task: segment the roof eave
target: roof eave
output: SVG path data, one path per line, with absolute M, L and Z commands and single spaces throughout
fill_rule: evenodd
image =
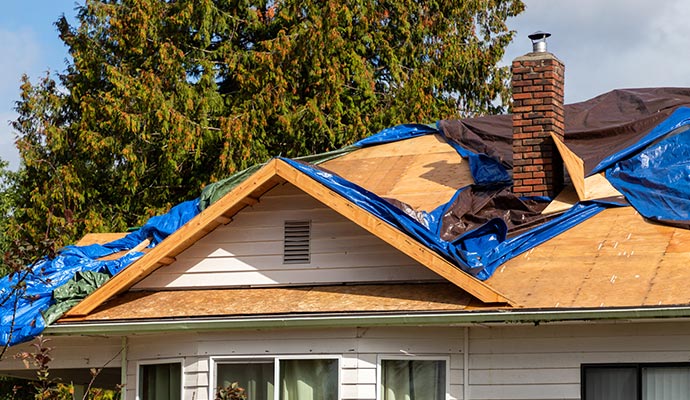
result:
M 690 319 L 690 305 L 680 306 L 611 308 L 603 309 L 552 309 L 548 310 L 534 309 L 503 309 L 488 311 L 421 313 L 338 314 L 265 316 L 220 318 L 195 318 L 140 321 L 99 321 L 59 323 L 46 328 L 45 333 L 52 335 L 74 335 L 93 334 L 118 335 L 171 332 L 262 329 L 299 328 L 329 328 L 391 326 L 463 326 L 495 324 L 526 324 L 537 325 L 541 323 L 572 323 L 618 321 L 639 322 L 655 321 L 673 319 Z

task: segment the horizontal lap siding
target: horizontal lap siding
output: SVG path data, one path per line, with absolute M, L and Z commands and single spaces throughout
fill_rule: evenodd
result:
M 100 368 L 106 366 L 110 368 L 119 368 L 121 364 L 120 354 L 122 347 L 122 339 L 118 337 L 105 337 L 91 336 L 89 337 L 45 337 L 49 340 L 44 344 L 52 349 L 51 354 L 53 361 L 49 364 L 53 368 Z M 38 350 L 33 345 L 37 342 L 33 340 L 28 342 L 8 348 L 0 363 L 0 374 L 2 370 L 22 369 L 26 368 L 21 359 L 14 357 L 18 353 L 23 352 L 34 353 Z
M 470 335 L 469 363 L 470 367 L 470 398 L 479 400 L 580 399 L 580 365 L 590 363 L 673 362 L 690 362 L 690 323 L 664 323 L 632 324 L 613 324 L 514 326 L 472 328 Z
M 210 357 L 231 357 L 248 358 L 266 356 L 338 356 L 341 360 L 341 399 L 376 399 L 378 356 L 424 356 L 447 357 L 450 363 L 450 393 L 453 399 L 463 399 L 463 348 L 465 327 L 380 327 L 375 328 L 293 329 L 138 335 L 128 337 L 128 372 L 127 399 L 135 399 L 137 362 L 181 359 L 184 366 L 185 399 L 208 400 L 208 387 L 214 385 Z M 660 363 L 690 361 L 690 322 L 649 322 L 600 324 L 476 326 L 469 328 L 469 399 L 479 400 L 580 399 L 580 365 L 592 363 Z M 120 347 L 120 338 L 78 337 L 55 337 L 51 343 L 55 348 L 54 368 L 100 366 L 116 355 Z M 0 369 L 14 369 L 21 363 L 8 357 L 0 363 Z M 109 366 L 119 366 L 119 357 L 115 357 Z M 20 347 L 10 349 L 8 354 L 15 354 Z
M 130 382 L 135 383 L 137 362 L 159 359 L 165 360 L 183 358 L 184 369 L 185 399 L 208 400 L 208 385 L 214 386 L 210 361 L 211 357 L 246 359 L 279 356 L 319 356 L 340 358 L 340 399 L 345 400 L 375 400 L 377 387 L 377 360 L 379 355 L 396 356 L 413 355 L 449 358 L 451 371 L 449 379 L 452 399 L 462 399 L 462 340 L 463 328 L 353 328 L 343 329 L 301 330 L 221 332 L 165 336 L 165 341 L 159 336 L 130 337 L 128 375 Z M 129 387 L 127 399 L 135 399 L 135 387 Z
M 188 288 L 211 287 L 298 285 L 307 284 L 334 284 L 350 282 L 431 281 L 441 281 L 440 277 L 389 245 L 290 185 L 284 185 L 264 195 L 259 203 L 238 213 L 229 224 L 220 226 L 178 256 L 173 264 L 159 269 L 136 285 L 134 289 Z M 283 225 L 285 220 L 311 220 L 310 264 L 283 264 Z

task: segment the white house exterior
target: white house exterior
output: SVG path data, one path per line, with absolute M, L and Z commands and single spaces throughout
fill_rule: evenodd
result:
M 89 368 L 104 368 L 97 385 L 122 384 L 126 400 L 214 399 L 216 388 L 237 381 L 253 399 L 292 400 L 379 400 L 502 399 L 671 400 L 690 399 L 690 230 L 646 222 L 631 206 L 606 209 L 509 259 L 484 282 L 458 267 L 439 251 L 288 162 L 278 159 L 271 161 L 92 293 L 45 330 L 54 348 L 53 375 L 82 385 L 89 384 Z M 442 135 L 430 134 L 360 149 L 320 165 L 381 198 L 396 198 L 410 214 L 433 210 L 451 201 L 457 190 L 475 183 L 468 161 Z M 540 147 L 551 133 L 545 127 L 557 126 L 563 138 L 563 106 L 543 93 L 524 83 L 514 89 L 524 103 L 521 117 L 512 119 L 524 144 L 514 148 L 514 159 L 531 159 L 536 177 L 523 177 L 520 190 L 540 190 L 544 179 L 551 179 L 542 162 L 559 148 L 575 189 L 556 198 L 549 206 L 561 211 L 580 201 L 619 195 L 600 173 L 585 178 L 584 162 L 556 139 L 545 152 L 527 146 Z M 517 66 L 532 86 L 562 95 L 562 64 L 550 54 L 550 70 L 540 72 L 532 54 Z M 0 374 L 31 376 L 18 359 L 0 360 Z M 113 236 L 87 235 L 80 245 L 111 240 Z M 652 110 L 644 121 L 660 121 L 672 111 L 668 106 L 662 115 Z M 29 343 L 9 349 L 10 353 L 30 349 Z M 555 76 L 561 83 L 537 83 Z M 639 98 L 655 98 L 645 91 Z M 543 137 L 527 137 L 538 130 Z

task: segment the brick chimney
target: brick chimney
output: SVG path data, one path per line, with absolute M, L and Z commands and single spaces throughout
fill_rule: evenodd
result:
M 564 88 L 564 64 L 552 54 L 546 51 L 546 38 L 551 34 L 543 32 L 537 32 L 529 36 L 533 43 L 533 51 L 513 60 L 511 69 L 512 75 L 513 107 L 513 193 L 519 196 L 542 196 L 555 197 L 563 187 L 563 162 L 549 133 L 553 133 L 562 141 L 564 136 L 564 112 L 563 108 Z

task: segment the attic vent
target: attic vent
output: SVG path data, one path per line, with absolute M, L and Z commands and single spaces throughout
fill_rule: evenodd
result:
M 284 245 L 283 264 L 306 264 L 310 263 L 310 220 L 304 220 L 302 221 L 285 221 L 284 226 Z

